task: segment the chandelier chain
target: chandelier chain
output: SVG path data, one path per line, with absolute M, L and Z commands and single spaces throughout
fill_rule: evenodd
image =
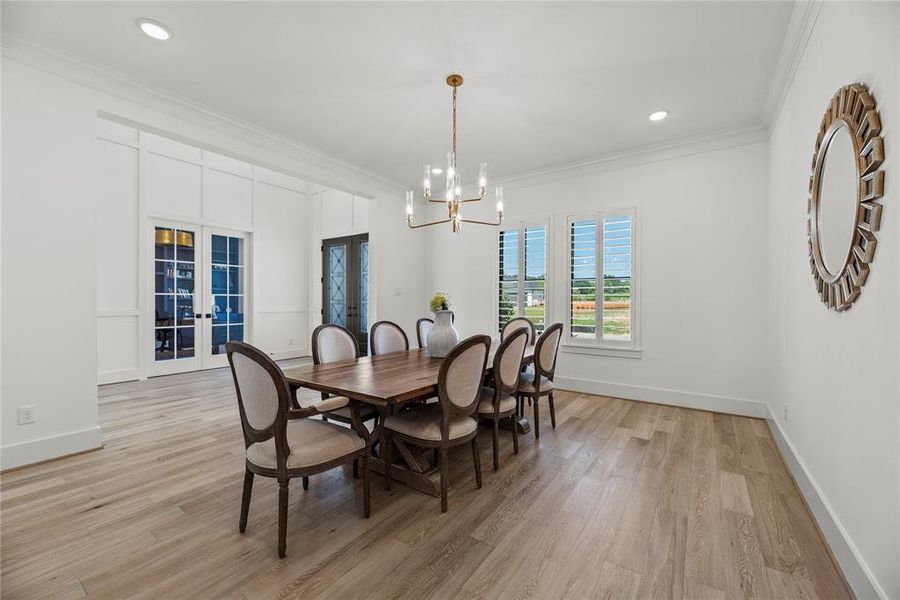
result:
M 452 151 L 455 157 L 456 152 L 457 142 L 457 130 L 456 125 L 457 121 L 456 117 L 457 103 L 457 87 L 454 85 L 452 93 L 452 140 L 451 138 Z

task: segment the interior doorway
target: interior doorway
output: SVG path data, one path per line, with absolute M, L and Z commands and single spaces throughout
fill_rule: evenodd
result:
M 323 264 L 322 293 L 322 322 L 341 325 L 353 333 L 359 343 L 361 354 L 366 355 L 368 351 L 368 233 L 323 240 L 322 247 Z

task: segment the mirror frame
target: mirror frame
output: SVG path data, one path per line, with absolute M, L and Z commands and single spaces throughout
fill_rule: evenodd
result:
M 820 299 L 829 309 L 844 311 L 853 305 L 867 279 L 876 248 L 876 233 L 880 227 L 882 205 L 876 201 L 884 195 L 884 171 L 879 169 L 885 160 L 880 118 L 875 102 L 865 85 L 855 83 L 840 88 L 829 102 L 823 117 L 816 140 L 809 186 L 807 231 L 811 270 Z M 857 190 L 857 209 L 852 240 L 843 263 L 836 272 L 829 271 L 824 263 L 819 231 L 820 205 L 820 189 L 826 164 L 826 158 L 831 140 L 841 127 L 846 127 L 852 141 L 856 158 Z

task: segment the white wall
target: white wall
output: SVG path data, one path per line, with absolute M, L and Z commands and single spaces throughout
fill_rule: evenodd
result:
M 544 183 L 506 184 L 505 223 L 551 217 L 549 320 L 562 322 L 566 318 L 567 216 L 605 209 L 637 206 L 641 288 L 639 314 L 641 359 L 561 352 L 557 376 L 562 387 L 632 398 L 764 415 L 766 324 L 765 302 L 767 161 L 767 145 L 761 142 Z M 450 292 L 462 335 L 495 330 L 496 229 L 471 225 L 456 237 L 445 227 L 431 228 L 431 282 L 427 289 Z M 482 217 L 489 217 L 494 205 L 486 203 Z
M 2 193 L 2 363 L 0 408 L 3 469 L 100 446 L 101 440 L 97 417 L 98 331 L 110 324 L 98 324 L 99 287 L 97 226 L 108 219 L 130 221 L 131 207 L 110 206 L 111 198 L 119 192 L 131 201 L 132 182 L 125 174 L 100 182 L 96 170 L 101 158 L 127 167 L 130 153 L 106 146 L 98 137 L 98 116 L 113 118 L 148 132 L 320 185 L 344 190 L 367 199 L 374 215 L 370 223 L 370 277 L 377 280 L 381 264 L 391 265 L 382 278 L 391 291 L 401 287 L 400 296 L 386 295 L 380 287 L 369 301 L 372 316 L 399 320 L 425 302 L 423 236 L 404 227 L 403 188 L 267 133 L 249 129 L 164 96 L 150 94 L 98 72 L 20 49 L 12 59 L 5 48 L 2 64 Z M 260 326 L 260 336 L 276 351 L 287 351 L 301 343 L 308 345 L 298 304 L 276 304 L 279 298 L 297 291 L 273 288 L 271 295 L 261 289 L 260 308 L 269 310 L 270 326 Z M 260 250 L 269 260 L 302 251 L 305 225 L 299 226 L 297 240 L 283 240 Z M 104 309 L 134 310 L 131 291 L 106 285 L 102 300 Z M 113 355 L 105 350 L 98 355 L 108 370 L 132 368 L 134 354 Z M 36 424 L 17 425 L 17 407 L 35 405 Z M 129 230 L 107 238 L 112 253 L 129 244 Z M 260 214 L 262 231 L 284 228 L 273 215 Z M 256 187 L 254 192 L 284 205 L 277 192 Z M 127 320 L 110 317 L 122 336 L 130 335 Z M 131 256 L 104 257 L 110 261 L 131 261 Z M 297 278 L 304 277 L 303 266 L 297 266 Z
M 900 398 L 898 332 L 900 317 L 900 165 L 900 91 L 897 74 L 900 67 L 900 9 L 896 3 L 828 3 L 823 4 L 791 88 L 772 132 L 770 155 L 769 258 L 772 323 L 772 367 L 775 384 L 771 400 L 774 423 L 788 440 L 804 473 L 794 473 L 802 487 L 806 485 L 812 508 L 851 584 L 861 598 L 876 596 L 900 599 Z M 887 161 L 883 221 L 872 271 L 859 298 L 850 310 L 839 314 L 826 309 L 817 296 L 809 270 L 806 231 L 806 207 L 810 169 L 815 138 L 827 102 L 841 86 L 858 81 L 868 85 L 880 108 Z
M 60 96 L 58 78 L 4 61 L 2 93 L 2 244 L 2 354 L 4 359 L 0 376 L 0 417 L 2 421 L 2 466 L 6 468 L 100 445 L 100 433 L 97 423 L 96 383 L 97 363 L 96 323 L 97 289 L 94 203 L 96 134 L 95 130 L 96 106 L 87 90 L 74 89 Z M 35 424 L 17 425 L 17 408 L 34 405 Z
M 98 205 L 97 269 L 98 277 L 98 383 L 110 383 L 131 380 L 156 374 L 153 362 L 152 289 L 146 280 L 153 257 L 140 250 L 149 246 L 149 235 L 155 224 L 183 224 L 202 237 L 202 226 L 249 233 L 248 284 L 252 290 L 247 296 L 245 339 L 277 358 L 297 357 L 308 352 L 308 306 L 307 201 L 305 191 L 309 184 L 295 178 L 105 119 L 97 119 Z M 198 336 L 197 357 L 206 348 Z M 178 366 L 168 362 L 159 365 L 167 369 Z M 207 366 L 222 366 L 220 359 Z

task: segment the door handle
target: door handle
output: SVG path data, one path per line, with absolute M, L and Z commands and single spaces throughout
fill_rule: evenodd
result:
M 194 316 L 195 319 L 200 319 L 203 317 L 202 313 L 195 313 Z
M 212 314 L 210 313 L 206 313 L 204 317 L 205 318 L 209 319 L 212 318 Z

